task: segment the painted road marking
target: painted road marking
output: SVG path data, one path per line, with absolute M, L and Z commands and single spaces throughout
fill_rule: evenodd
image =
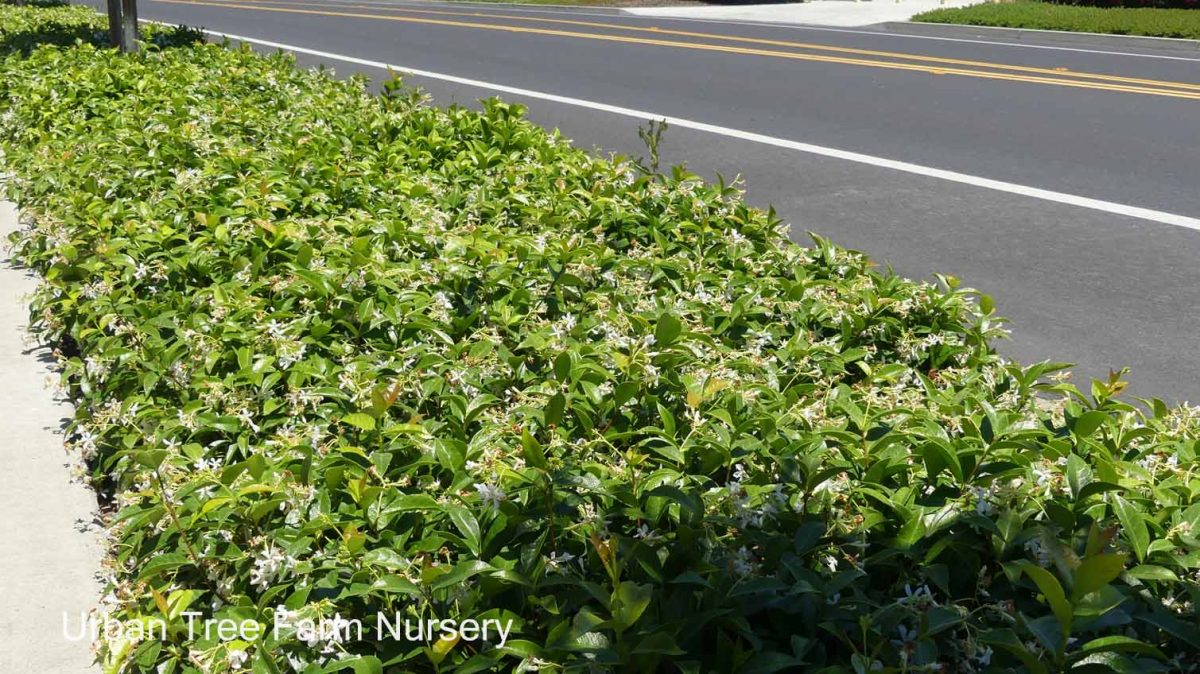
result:
M 502 3 L 483 3 L 478 0 L 465 0 L 461 2 L 445 2 L 437 3 L 421 0 L 419 5 L 407 2 L 371 0 L 327 0 L 335 5 L 355 2 L 384 7 L 415 7 L 469 5 L 478 6 L 479 9 L 556 15 L 591 16 L 622 20 L 687 22 L 723 25 L 737 25 L 817 32 L 829 32 L 867 35 L 880 38 L 895 38 L 955 42 L 1025 49 L 1035 49 L 1154 59 L 1200 62 L 1200 57 L 1188 57 L 1036 44 L 991 40 L 924 35 L 790 23 L 694 17 L 677 17 L 642 15 L 627 12 L 613 13 L 586 11 L 580 6 L 539 6 L 517 5 Z M 1101 35 L 1105 37 L 1141 39 L 1137 36 Z M 1028 31 L 1026 32 L 1059 34 L 1059 31 Z M 966 28 L 992 28 L 977 26 L 962 26 Z M 1153 41 L 1166 38 L 1146 38 Z M 1080 33 L 1069 33 L 1076 36 Z
M 806 61 L 822 62 L 921 72 L 937 75 L 953 75 L 987 79 L 1039 84 L 1196 100 L 1200 100 L 1200 91 L 1194 92 L 1138 86 L 1116 85 L 1048 77 L 1039 77 L 1001 73 L 880 61 L 729 46 L 654 39 L 518 26 L 347 12 L 333 12 L 322 10 L 249 5 L 230 2 L 209 2 L 202 0 L 156 0 L 164 3 L 229 8 L 265 12 L 275 12 L 389 21 L 573 38 L 718 52 Z
M 609 113 L 641 120 L 664 120 L 674 126 L 821 156 L 1032 198 L 1200 231 L 1200 219 L 1187 216 L 1048 190 L 854 152 L 821 146 L 629 108 L 418 69 L 217 31 L 205 30 L 211 35 L 322 58 L 443 81 Z
M 1068 69 L 1003 64 L 994 62 L 958 59 L 907 53 L 863 49 L 810 43 L 678 30 L 654 27 L 627 26 L 600 22 L 520 16 L 495 12 L 431 10 L 412 8 L 408 6 L 387 8 L 361 4 L 342 3 L 338 7 L 478 18 L 495 18 L 521 21 L 604 28 L 617 30 L 755 44 L 898 59 L 903 60 L 987 68 L 1048 75 L 1176 88 L 1200 91 L 1200 84 L 1073 71 Z M 328 2 L 306 2 L 302 0 L 243 0 L 254 5 L 273 5 L 319 7 L 329 7 Z

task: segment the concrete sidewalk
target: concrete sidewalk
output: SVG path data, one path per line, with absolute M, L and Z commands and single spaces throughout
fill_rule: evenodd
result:
M 906 20 L 917 14 L 939 8 L 958 7 L 977 4 L 982 0 L 816 0 L 811 2 L 779 4 L 626 8 L 625 13 L 641 16 L 705 19 L 807 25 L 851 27 Z
M 38 285 L 35 276 L 9 264 L 7 235 L 17 229 L 16 211 L 11 203 L 0 202 L 0 246 L 4 259 L 0 269 L 0 397 L 0 569 L 0 673 L 71 674 L 100 671 L 92 663 L 91 645 L 85 641 L 67 641 L 64 637 L 63 614 L 70 614 L 72 629 L 78 630 L 79 613 L 96 605 L 101 587 L 96 574 L 100 571 L 103 548 L 94 523 L 97 505 L 94 493 L 72 475 L 74 463 L 64 450 L 61 428 L 73 412 L 69 404 L 55 398 L 45 381 L 51 374 L 47 349 L 27 344 L 25 328 L 28 322 L 25 296 Z

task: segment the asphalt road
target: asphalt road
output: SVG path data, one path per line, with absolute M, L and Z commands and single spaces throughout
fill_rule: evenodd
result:
M 378 0 L 140 0 L 140 16 L 320 51 L 326 55 L 300 54 L 300 60 L 381 77 L 383 63 L 702 122 L 733 133 L 674 127 L 667 132 L 664 155 L 704 175 L 744 175 L 751 202 L 774 206 L 802 237 L 809 230 L 858 249 L 910 278 L 948 272 L 994 297 L 1014 334 L 1001 350 L 1025 362 L 1046 359 L 1076 362 L 1079 383 L 1124 365 L 1132 367 L 1130 394 L 1200 403 L 1200 230 L 1200 179 L 1200 47 L 1197 43 L 1042 34 L 901 24 L 853 30 L 634 17 L 595 8 L 577 10 Z M 501 96 L 529 104 L 533 120 L 601 150 L 642 154 L 635 117 L 511 90 Z M 1046 190 L 1070 197 L 1051 200 L 950 180 L 793 145 L 797 142 Z M 439 76 L 407 78 L 430 92 L 438 104 L 471 104 L 496 90 Z M 1127 210 L 1073 206 L 1078 197 L 1159 211 L 1164 217 L 1130 217 Z M 794 142 L 767 144 L 746 137 L 746 132 Z

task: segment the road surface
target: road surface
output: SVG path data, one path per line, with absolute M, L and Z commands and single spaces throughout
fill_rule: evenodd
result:
M 406 79 L 428 90 L 437 104 L 464 103 L 495 94 L 530 105 L 532 119 L 592 148 L 641 155 L 636 129 L 648 115 L 683 119 L 666 133 L 664 157 L 706 175 L 744 176 L 752 203 L 774 206 L 802 241 L 809 230 L 866 253 L 905 276 L 928 279 L 933 272 L 951 273 L 993 297 L 1014 334 L 1000 349 L 1023 362 L 1046 359 L 1076 362 L 1078 383 L 1125 365 L 1132 368 L 1130 394 L 1200 403 L 1200 43 L 893 24 L 859 30 L 636 17 L 609 10 L 376 0 L 140 0 L 141 18 L 191 25 L 263 42 L 300 47 L 299 61 L 382 78 L 384 63 L 424 72 Z

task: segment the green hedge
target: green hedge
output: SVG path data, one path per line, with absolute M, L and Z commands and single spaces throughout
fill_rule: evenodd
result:
M 1162 37 L 1200 39 L 1200 11 L 1180 9 L 1093 7 L 1025 1 L 1021 2 L 986 3 L 958 8 L 937 9 L 914 16 L 912 21 L 1004 27 Z
M 87 8 L 57 6 L 40 8 L 0 5 L 0 15 L 3 19 L 3 25 L 0 29 L 0 52 L 21 51 L 26 53 L 39 44 L 73 45 L 77 40 L 99 44 L 106 34 L 107 28 L 106 18 Z
M 40 3 L 31 1 L 28 6 L 22 7 L 0 4 L 0 53 L 19 52 L 26 54 L 39 45 L 51 45 L 68 46 L 81 42 L 97 45 L 108 44 L 108 19 L 88 8 L 78 6 L 68 7 L 52 1 L 44 0 Z M 143 25 L 141 29 L 142 39 L 152 46 L 164 47 L 192 43 L 202 39 L 202 32 L 184 27 L 170 28 L 154 25 Z
M 65 0 L 0 0 L 0 6 L 6 5 L 13 6 L 21 5 L 25 7 L 48 8 L 64 7 L 70 4 Z
M 1200 9 L 1200 0 L 1047 0 L 1059 4 L 1083 6 L 1140 8 L 1166 8 L 1189 9 Z
M 774 215 L 747 207 L 735 188 L 592 156 L 523 120 L 520 107 L 491 100 L 482 111 L 428 108 L 417 94 L 390 84 L 385 95 L 243 49 L 204 45 L 125 56 L 85 45 L 9 56 L 0 65 L 0 142 L 25 221 L 15 253 L 45 277 L 31 307 L 39 335 L 56 346 L 64 385 L 77 405 L 70 445 L 92 462 L 96 482 L 112 499 L 109 607 L 121 619 L 169 621 L 167 639 L 105 641 L 100 657 L 108 672 L 826 671 L 1166 671 L 1196 662 L 1200 508 L 1196 410 L 1151 402 L 1148 414 L 1115 399 L 1120 380 L 1093 384 L 1094 401 L 1053 378 L 1058 366 L 1006 363 L 987 343 L 1001 331 L 987 300 L 945 278 L 942 287 L 877 272 L 863 256 L 820 240 L 807 249 L 790 243 Z M 366 639 L 343 641 L 285 630 L 248 641 L 189 636 L 183 612 L 261 622 L 399 613 L 414 617 L 512 619 L 508 641 Z

